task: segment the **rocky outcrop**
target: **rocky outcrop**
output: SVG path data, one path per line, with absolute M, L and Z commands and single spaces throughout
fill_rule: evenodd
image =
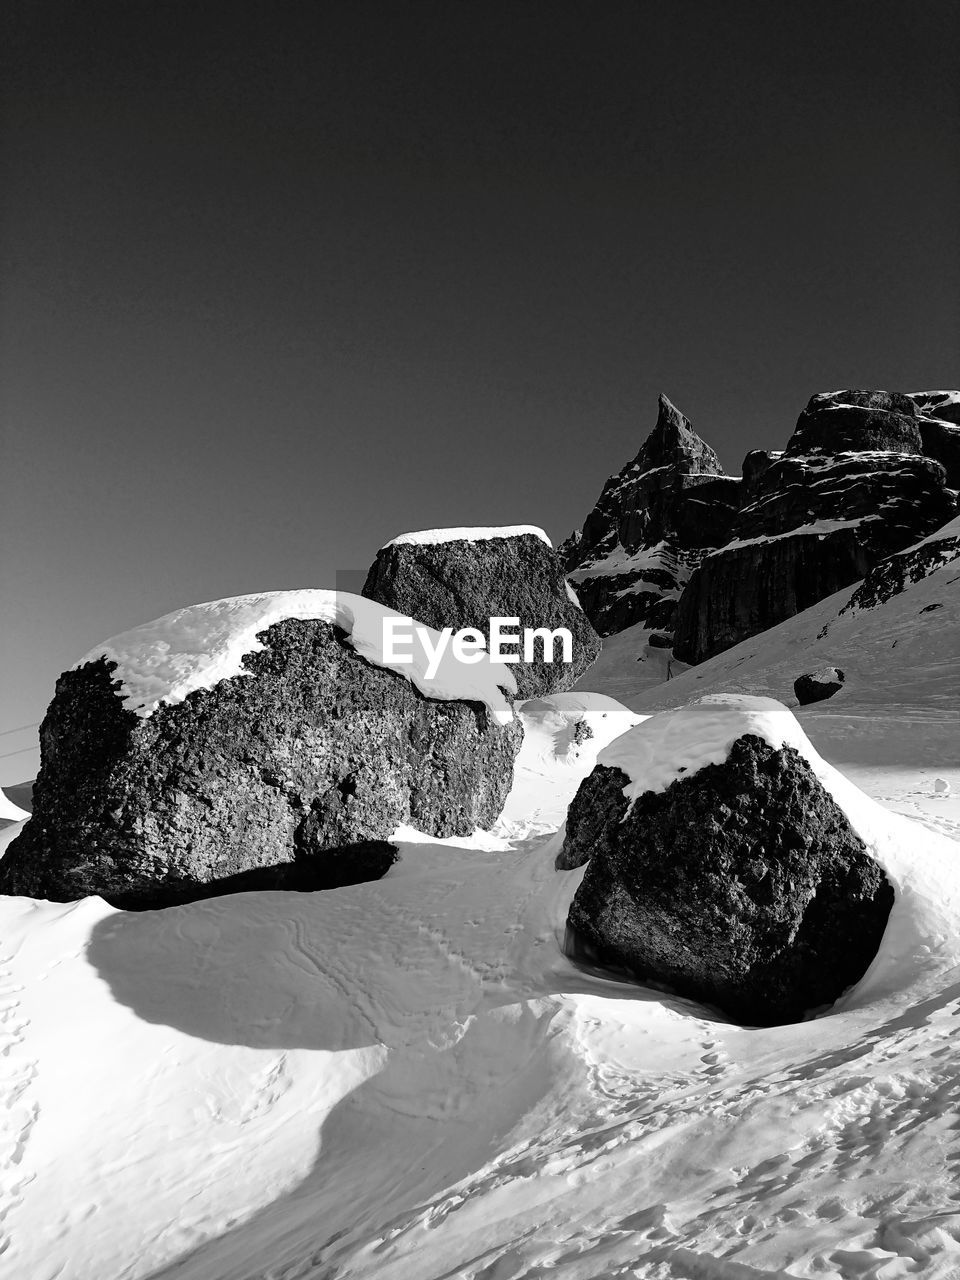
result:
M 360 657 L 342 628 L 319 618 L 288 617 L 264 630 L 243 660 L 244 673 L 187 692 L 182 701 L 161 703 L 147 716 L 126 706 L 116 663 L 102 656 L 62 675 L 41 729 L 42 766 L 34 790 L 34 814 L 0 864 L 0 892 L 63 900 L 98 894 L 117 907 L 145 909 L 248 888 L 326 888 L 383 875 L 396 855 L 387 838 L 399 823 L 410 823 L 433 837 L 462 835 L 495 822 L 512 782 L 512 765 L 523 733 L 518 720 L 500 724 L 483 703 L 427 698 L 403 675 Z
M 787 454 L 809 455 L 819 453 L 834 455 L 843 452 L 891 452 L 918 455 L 922 450 L 915 403 L 906 395 L 881 391 L 845 390 L 814 395 L 801 415 L 786 450 Z
M 565 843 L 557 865 L 571 867 L 590 860 L 568 914 L 568 949 L 571 954 L 718 1008 L 741 1024 L 768 1025 L 799 1020 L 810 1009 L 830 1003 L 865 973 L 879 946 L 894 897 L 892 887 L 804 756 L 793 745 L 774 746 L 761 736 L 747 732 L 734 740 L 721 763 L 707 763 L 661 788 L 626 797 L 632 779 L 620 768 L 600 763 L 581 786 L 568 812 Z M 644 732 L 643 724 L 626 736 Z
M 404 535 L 381 548 L 368 574 L 362 595 L 438 630 L 475 628 L 487 637 L 492 617 L 520 619 L 510 633 L 528 628 L 567 629 L 572 636 L 572 662 L 564 661 L 560 641 L 547 645 L 535 639 L 532 660 L 525 661 L 522 647 L 512 650 L 521 659 L 510 667 L 522 699 L 568 690 L 599 656 L 600 640 L 566 582 L 560 561 L 542 531 L 504 530 L 444 530 Z
M 660 396 L 657 423 L 633 460 L 607 481 L 581 531 L 568 538 L 558 551 L 584 609 L 600 635 L 610 635 L 638 623 L 671 633 L 680 591 L 706 550 L 728 541 L 740 502 L 740 480 L 724 475 L 717 454 L 694 431 L 689 421 L 664 395 Z
M 909 397 L 916 407 L 923 453 L 944 465 L 947 475 L 947 483 L 953 488 L 960 488 L 960 391 L 910 392 Z
M 918 544 L 884 560 L 867 575 L 837 615 L 875 608 L 903 592 L 909 585 L 920 581 L 939 569 L 960 559 L 960 518 L 957 518 Z M 824 636 L 829 627 L 828 623 L 820 634 Z
M 956 494 L 947 486 L 944 466 L 920 452 L 922 444 L 915 405 L 909 397 L 885 392 L 847 391 L 812 397 L 783 455 L 749 455 L 745 471 L 745 504 L 734 521 L 731 542 L 704 557 L 686 585 L 678 605 L 674 654 L 681 662 L 698 663 L 779 622 L 863 577 L 880 561 L 944 525 L 957 510 Z
M 843 671 L 835 667 L 824 667 L 815 672 L 802 674 L 794 682 L 794 692 L 801 706 L 829 699 L 843 687 L 845 677 Z

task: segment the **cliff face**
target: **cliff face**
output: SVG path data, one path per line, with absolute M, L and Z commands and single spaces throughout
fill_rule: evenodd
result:
M 797 427 L 783 454 L 751 453 L 745 462 L 743 488 L 745 503 L 733 521 L 731 541 L 704 557 L 689 579 L 678 604 L 674 653 L 679 660 L 696 664 L 779 622 L 865 576 L 878 562 L 923 538 L 951 519 L 957 508 L 957 494 L 948 487 L 945 466 L 924 454 L 920 419 L 913 398 L 886 392 L 845 391 L 814 396 L 798 420 Z
M 575 585 L 582 607 L 600 635 L 610 635 L 640 622 L 656 630 L 671 631 L 680 592 L 707 549 L 721 545 L 731 537 L 733 520 L 740 504 L 740 481 L 724 475 L 716 452 L 694 431 L 688 419 L 662 394 L 656 424 L 633 460 L 608 480 L 580 532 L 572 535 L 558 550 L 570 579 Z

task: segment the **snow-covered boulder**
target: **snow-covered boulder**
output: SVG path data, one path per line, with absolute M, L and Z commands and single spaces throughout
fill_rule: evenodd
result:
M 843 671 L 836 667 L 824 667 L 812 673 L 801 674 L 794 682 L 794 692 L 801 706 L 828 699 L 843 687 L 845 677 Z
M 674 654 L 680 661 L 695 665 L 773 626 L 864 577 L 880 561 L 946 524 L 956 512 L 957 501 L 941 462 L 923 455 L 915 406 L 908 396 L 884 392 L 845 391 L 813 396 L 800 418 L 783 455 L 747 455 L 751 465 L 745 469 L 745 504 L 734 521 L 732 540 L 705 556 L 690 577 L 678 602 Z
M 581 530 L 570 536 L 558 550 L 588 616 L 603 637 L 640 623 L 672 633 L 676 604 L 682 588 L 706 549 L 724 544 L 731 535 L 732 522 L 740 503 L 740 480 L 724 475 L 718 456 L 666 396 L 660 394 L 656 424 L 633 459 L 607 482 Z
M 600 640 L 564 578 L 562 567 L 544 531 L 532 526 L 492 528 L 455 528 L 404 534 L 382 547 L 368 573 L 362 594 L 433 628 L 475 629 L 488 636 L 492 617 L 519 619 L 514 631 L 566 628 L 572 636 L 572 662 L 565 662 L 559 641 L 550 648 L 554 661 L 545 662 L 546 645 L 535 639 L 532 660 L 524 661 L 522 647 L 513 650 L 521 660 L 511 665 L 521 699 L 569 690 L 600 653 Z
M 446 655 L 432 675 L 424 646 L 414 646 L 411 664 L 390 664 L 384 659 L 383 620 L 391 611 L 360 597 L 326 591 L 299 591 L 240 597 L 184 609 L 100 645 L 61 677 L 41 729 L 41 769 L 35 785 L 33 816 L 0 863 L 0 892 L 61 900 L 96 894 L 121 907 L 152 907 L 245 888 L 320 888 L 378 877 L 394 860 L 387 838 L 401 822 L 438 837 L 467 834 L 496 821 L 510 788 L 522 730 L 510 703 L 515 684 L 508 668 L 487 659 L 468 667 Z
M 710 1005 L 748 1025 L 769 1025 L 801 1019 L 807 1010 L 830 1003 L 865 973 L 878 949 L 894 897 L 890 883 L 824 782 L 830 774 L 788 710 L 771 699 L 718 695 L 647 720 L 607 745 L 570 806 L 560 866 L 570 868 L 590 859 L 568 914 L 568 938 L 574 952 Z

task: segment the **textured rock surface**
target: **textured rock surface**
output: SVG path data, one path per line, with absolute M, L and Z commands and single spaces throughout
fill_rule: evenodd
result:
M 395 856 L 385 837 L 402 821 L 440 838 L 492 825 L 512 783 L 512 764 L 523 733 L 518 720 L 501 727 L 480 703 L 427 700 L 401 675 L 364 661 L 345 641 L 344 633 L 328 622 L 288 619 L 260 634 L 266 648 L 246 656 L 245 667 L 254 675 L 229 678 L 141 718 L 123 706 L 110 665 L 102 659 L 62 675 L 41 729 L 42 765 L 34 790 L 34 814 L 0 864 L 0 891 L 64 901 L 95 893 L 115 905 L 130 908 L 154 907 L 238 889 L 328 887 L 383 875 Z
M 795 431 L 786 449 L 787 454 L 798 454 L 882 451 L 920 454 L 921 442 L 915 404 L 907 395 L 882 391 L 845 390 L 814 395 L 798 420 Z
M 869 573 L 841 610 L 839 617 L 848 612 L 874 608 L 899 594 L 911 583 L 919 582 L 935 570 L 960 559 L 960 519 L 955 519 L 922 542 L 884 560 Z M 828 623 L 821 634 L 825 634 L 829 627 Z
M 864 576 L 873 564 L 852 529 L 841 529 L 825 535 L 808 534 L 733 547 L 710 556 L 693 576 L 679 603 L 674 652 L 683 662 L 697 663 L 761 632 Z
M 730 538 L 733 520 L 740 503 L 740 480 L 724 475 L 717 454 L 694 431 L 689 421 L 665 396 L 660 395 L 657 424 L 633 460 L 606 482 L 597 502 L 581 529 L 558 549 L 585 611 L 601 635 L 610 635 L 637 623 L 672 633 L 677 598 L 706 548 L 719 546 Z
M 733 523 L 733 541 L 704 557 L 684 589 L 677 609 L 675 657 L 696 664 L 770 627 L 863 577 L 886 557 L 910 545 L 948 522 L 957 510 L 956 495 L 947 485 L 943 465 L 920 453 L 920 433 L 914 402 L 906 396 L 883 392 L 847 391 L 812 397 L 783 455 L 750 454 L 745 465 L 745 503 Z
M 894 898 L 892 888 L 841 811 L 800 754 L 790 746 L 777 750 L 753 734 L 737 738 L 723 764 L 706 766 L 659 792 L 644 792 L 629 809 L 622 790 L 629 780 L 620 770 L 599 765 L 579 788 L 568 814 L 565 844 L 557 864 L 569 867 L 590 860 L 568 916 L 568 944 L 582 956 L 716 1007 L 743 1024 L 768 1025 L 798 1020 L 810 1009 L 833 1001 L 865 972 L 878 948 Z
M 544 646 L 537 640 L 534 661 L 510 665 L 522 699 L 568 690 L 599 655 L 600 641 L 584 611 L 569 596 L 558 555 L 546 542 L 531 533 L 474 540 L 458 539 L 433 543 L 403 542 L 389 544 L 380 550 L 365 582 L 362 594 L 438 630 L 450 626 L 454 631 L 471 627 L 488 634 L 491 617 L 517 617 L 522 628 L 567 628 L 573 637 L 573 663 L 563 663 L 560 642 L 554 647 L 554 662 L 543 661 Z
M 843 671 L 834 666 L 799 676 L 794 682 L 794 691 L 800 705 L 806 705 L 830 698 L 842 688 L 845 680 Z
M 946 470 L 948 484 L 954 488 L 960 488 L 960 390 L 910 393 L 909 398 L 915 405 L 918 413 L 918 425 L 924 454 L 940 462 Z

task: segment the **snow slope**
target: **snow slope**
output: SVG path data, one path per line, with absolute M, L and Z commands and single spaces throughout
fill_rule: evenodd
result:
M 831 699 L 799 709 L 798 716 L 819 751 L 844 765 L 958 770 L 960 766 L 960 518 L 916 545 L 905 557 L 920 549 L 942 548 L 941 559 L 921 578 L 872 607 L 848 607 L 858 591 L 854 584 L 800 614 L 690 669 L 674 662 L 671 681 L 644 679 L 642 636 L 625 633 L 604 644 L 604 652 L 585 678 L 595 687 L 645 714 L 680 705 L 713 690 L 771 697 L 795 706 L 793 683 L 798 675 L 827 667 L 840 667 L 847 680 L 842 690 Z
M 28 811 L 20 807 L 0 789 L 0 823 L 15 822 L 19 822 L 29 816 Z
M 1 898 L 0 1072 L 9 1105 L 0 1114 L 0 1253 L 10 1280 L 306 1280 L 597 1280 L 615 1277 L 755 1279 L 759 1277 L 955 1277 L 960 1269 L 960 1136 L 955 1115 L 960 1095 L 960 846 L 945 836 L 881 808 L 831 773 L 831 787 L 894 878 L 897 898 L 881 952 L 863 980 L 827 1015 L 798 1025 L 753 1031 L 716 1020 L 692 1004 L 574 968 L 559 949 L 566 909 L 583 871 L 555 873 L 556 826 L 599 751 L 639 719 L 608 698 L 572 692 L 523 704 L 526 735 L 507 809 L 494 832 L 439 843 L 402 830 L 400 863 L 381 881 L 318 894 L 249 893 L 141 915 L 114 911 L 98 899 L 65 905 Z

